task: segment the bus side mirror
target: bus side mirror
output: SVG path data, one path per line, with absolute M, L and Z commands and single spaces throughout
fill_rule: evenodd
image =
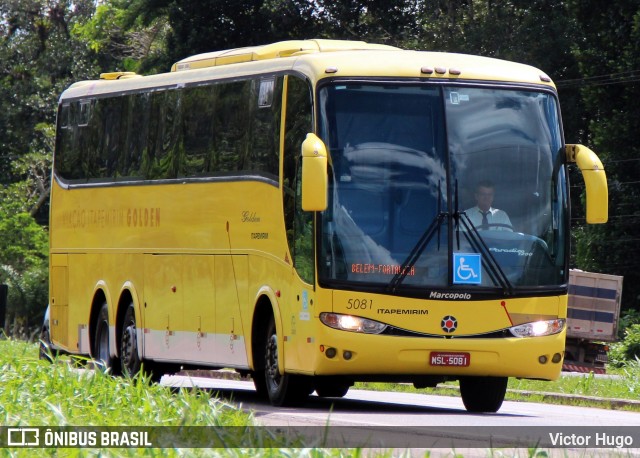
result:
M 309 133 L 302 145 L 302 175 L 301 179 L 302 191 L 302 209 L 305 211 L 322 211 L 326 209 L 327 205 L 328 182 L 327 171 L 327 152 L 326 147 L 322 141 L 313 133 Z
M 577 164 L 582 173 L 586 189 L 586 221 L 590 224 L 606 223 L 608 219 L 608 190 L 606 174 L 602 163 L 594 152 L 585 146 L 577 144 L 568 144 L 565 151 L 568 162 Z

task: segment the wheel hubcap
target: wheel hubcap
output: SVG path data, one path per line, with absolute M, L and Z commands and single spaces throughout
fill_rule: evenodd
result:
M 100 326 L 100 336 L 98 342 L 99 342 L 98 355 L 99 360 L 104 363 L 108 363 L 109 357 L 109 345 L 108 326 L 103 322 Z
M 277 336 L 274 334 L 269 338 L 266 350 L 266 372 L 268 381 L 271 387 L 276 387 L 280 384 L 280 376 L 278 366 L 278 351 Z
M 135 355 L 137 351 L 136 344 L 136 330 L 134 324 L 130 324 L 124 329 L 121 350 L 123 361 L 127 368 L 131 368 Z

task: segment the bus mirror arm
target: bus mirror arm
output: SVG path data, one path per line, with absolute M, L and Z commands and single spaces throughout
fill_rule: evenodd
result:
M 586 193 L 586 219 L 587 223 L 592 224 L 606 223 L 608 219 L 608 190 L 606 174 L 602 163 L 596 154 L 590 149 L 585 146 L 577 144 L 567 144 L 565 151 L 568 163 L 576 163 L 582 174 L 585 183 Z
M 327 207 L 328 182 L 327 169 L 327 149 L 323 142 L 314 133 L 309 133 L 302 144 L 302 175 L 301 179 L 302 207 L 303 211 L 324 211 Z

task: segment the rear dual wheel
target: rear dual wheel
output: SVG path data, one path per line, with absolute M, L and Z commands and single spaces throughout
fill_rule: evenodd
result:
M 133 304 L 128 305 L 122 325 L 121 331 L 117 341 L 119 348 L 120 359 L 110 355 L 110 339 L 108 313 L 108 307 L 105 302 L 101 307 L 95 327 L 93 358 L 104 372 L 114 375 L 122 375 L 133 377 L 143 370 L 151 382 L 159 382 L 163 375 L 167 373 L 177 372 L 181 369 L 179 365 L 167 363 L 160 363 L 152 361 L 143 361 L 140 357 L 140 352 L 138 346 L 138 331 Z
M 102 370 L 113 375 L 118 375 L 122 374 L 131 377 L 135 376 L 141 369 L 142 365 L 138 350 L 137 337 L 137 329 L 133 305 L 129 306 L 126 311 L 121 333 L 117 341 L 119 346 L 120 360 L 111 355 L 110 348 L 110 339 L 108 313 L 108 307 L 105 302 L 100 310 L 96 324 L 95 331 L 94 358 Z
M 110 348 L 110 342 L 108 305 L 105 301 L 101 307 L 98 316 L 95 329 L 94 348 L 94 353 L 93 358 L 96 362 L 99 368 L 104 372 L 113 375 L 120 375 L 120 367 L 116 358 L 111 355 Z
M 136 375 L 141 369 L 142 364 L 138 350 L 137 329 L 135 317 L 135 312 L 132 305 L 128 307 L 123 324 L 120 342 L 120 354 L 123 374 L 132 377 Z
M 128 307 L 122 326 L 120 338 L 120 356 L 123 375 L 130 377 L 134 377 L 141 372 L 148 377 L 150 382 L 159 382 L 163 375 L 170 372 L 178 372 L 181 368 L 174 364 L 164 364 L 151 361 L 143 361 L 140 357 L 140 352 L 138 346 L 138 331 L 133 304 Z

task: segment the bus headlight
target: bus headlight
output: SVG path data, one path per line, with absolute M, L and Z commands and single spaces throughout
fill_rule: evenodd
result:
M 509 330 L 514 337 L 533 337 L 553 335 L 559 333 L 564 329 L 566 321 L 565 319 L 556 319 L 552 320 L 538 321 L 510 327 Z
M 386 324 L 372 320 L 356 316 L 324 312 L 320 314 L 320 319 L 323 324 L 335 329 L 370 334 L 380 334 L 387 328 Z

